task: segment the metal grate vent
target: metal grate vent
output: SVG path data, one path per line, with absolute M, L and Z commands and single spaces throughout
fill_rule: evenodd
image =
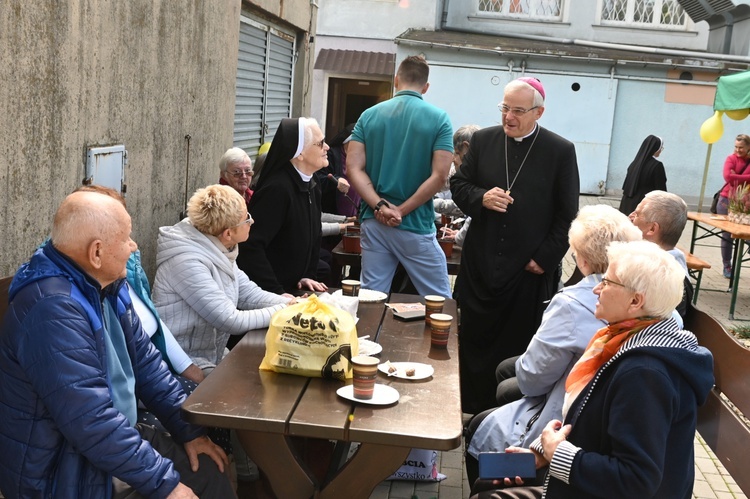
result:
M 711 16 L 732 10 L 735 6 L 733 2 L 729 0 L 679 0 L 679 2 L 683 8 L 694 22 L 698 22 L 710 18 Z

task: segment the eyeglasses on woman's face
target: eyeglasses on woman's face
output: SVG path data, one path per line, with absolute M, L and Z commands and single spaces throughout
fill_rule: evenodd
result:
M 233 177 L 238 179 L 243 177 L 244 176 L 251 177 L 254 175 L 254 171 L 251 169 L 241 169 L 239 170 L 228 170 L 227 172 Z
M 315 142 L 312 144 L 322 149 L 324 149 L 325 145 L 325 137 L 318 142 Z
M 252 225 L 254 222 L 254 220 L 248 211 L 247 216 L 247 218 L 241 222 L 235 225 L 234 227 L 239 227 L 245 224 Z

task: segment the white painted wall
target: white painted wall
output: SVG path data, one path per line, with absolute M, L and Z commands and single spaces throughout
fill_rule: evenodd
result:
M 578 162 L 581 193 L 602 195 L 607 176 L 609 153 L 618 82 L 603 78 L 528 73 L 527 76 L 537 77 L 544 82 L 547 99 L 544 113 L 539 124 L 575 143 Z M 504 86 L 519 74 L 510 74 L 505 67 L 494 70 L 463 66 L 443 65 L 439 62 L 432 62 L 430 74 L 431 85 L 424 99 L 449 112 L 454 130 L 466 124 L 477 124 L 483 127 L 499 124 L 501 117 L 497 104 L 501 101 Z M 582 115 L 587 117 L 586 127 L 580 124 Z M 575 83 L 577 90 L 573 90 Z
M 708 146 L 699 138 L 699 130 L 702 123 L 713 114 L 712 106 L 665 103 L 665 83 L 653 81 L 618 80 L 613 92 L 614 104 L 607 102 L 608 96 L 600 89 L 591 94 L 593 101 L 585 105 L 570 101 L 566 95 L 556 96 L 552 89 L 564 90 L 557 83 L 571 79 L 553 74 L 554 64 L 547 63 L 540 78 L 543 82 L 550 81 L 547 109 L 540 123 L 567 138 L 583 145 L 579 153 L 581 176 L 587 175 L 586 170 L 601 166 L 590 161 L 584 148 L 590 145 L 595 149 L 608 149 L 606 156 L 605 188 L 609 193 L 620 192 L 627 168 L 645 137 L 650 134 L 660 135 L 665 141 L 666 148 L 660 157 L 666 168 L 668 189 L 694 203 L 699 196 Z M 502 86 L 507 79 L 508 65 L 506 59 L 474 52 L 424 48 L 425 56 L 437 67 L 447 62 L 481 69 L 436 70 L 431 77 L 431 87 L 424 99 L 446 110 L 452 118 L 454 127 L 470 123 L 486 126 L 500 122 L 496 105 L 502 97 Z M 706 191 L 708 198 L 722 185 L 722 168 L 726 156 L 732 152 L 734 137 L 750 129 L 750 118 L 737 122 L 724 116 L 724 135 L 712 148 Z M 602 135 L 609 124 L 603 125 L 597 106 L 608 112 L 613 104 L 615 113 L 611 117 L 611 135 L 608 145 Z M 596 76 L 597 66 L 581 67 L 565 62 L 556 64 L 559 71 L 587 71 Z M 642 77 L 666 78 L 666 70 L 639 68 L 638 72 Z M 498 74 L 498 84 L 493 86 L 489 81 L 477 92 L 478 79 Z M 414 49 L 401 43 L 397 51 L 397 61 Z M 534 69 L 543 65 L 532 61 L 528 74 L 535 75 Z M 595 77 L 603 85 L 608 79 Z
M 317 35 L 344 36 L 355 38 L 392 39 L 410 28 L 434 29 L 438 18 L 437 12 L 439 0 L 319 0 L 320 8 L 317 24 Z

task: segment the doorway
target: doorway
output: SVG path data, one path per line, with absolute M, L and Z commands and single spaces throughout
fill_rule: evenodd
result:
M 393 85 L 391 80 L 378 80 L 335 78 L 328 78 L 328 91 L 325 132 L 326 137 L 333 137 L 348 124 L 356 122 L 362 112 L 378 103 L 389 99 L 392 95 Z

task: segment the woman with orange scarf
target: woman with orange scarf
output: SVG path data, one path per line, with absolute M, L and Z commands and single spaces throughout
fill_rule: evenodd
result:
M 533 497 L 562 498 L 690 498 L 694 481 L 693 442 L 699 405 L 703 403 L 714 382 L 712 356 L 708 350 L 698 345 L 694 334 L 681 329 L 670 315 L 681 299 L 684 271 L 669 254 L 650 242 L 640 242 L 612 243 L 608 249 L 609 265 L 601 283 L 593 290 L 598 296 L 595 315 L 609 324 L 597 332 L 567 378 L 562 421 L 554 420 L 548 423 L 539 439 L 531 445 L 539 468 L 548 467 L 543 489 L 510 488 L 497 491 L 490 497 Z M 509 448 L 506 452 L 528 452 L 523 449 Z M 505 484 L 510 485 L 512 480 L 506 477 Z M 516 485 L 523 482 L 515 477 Z

